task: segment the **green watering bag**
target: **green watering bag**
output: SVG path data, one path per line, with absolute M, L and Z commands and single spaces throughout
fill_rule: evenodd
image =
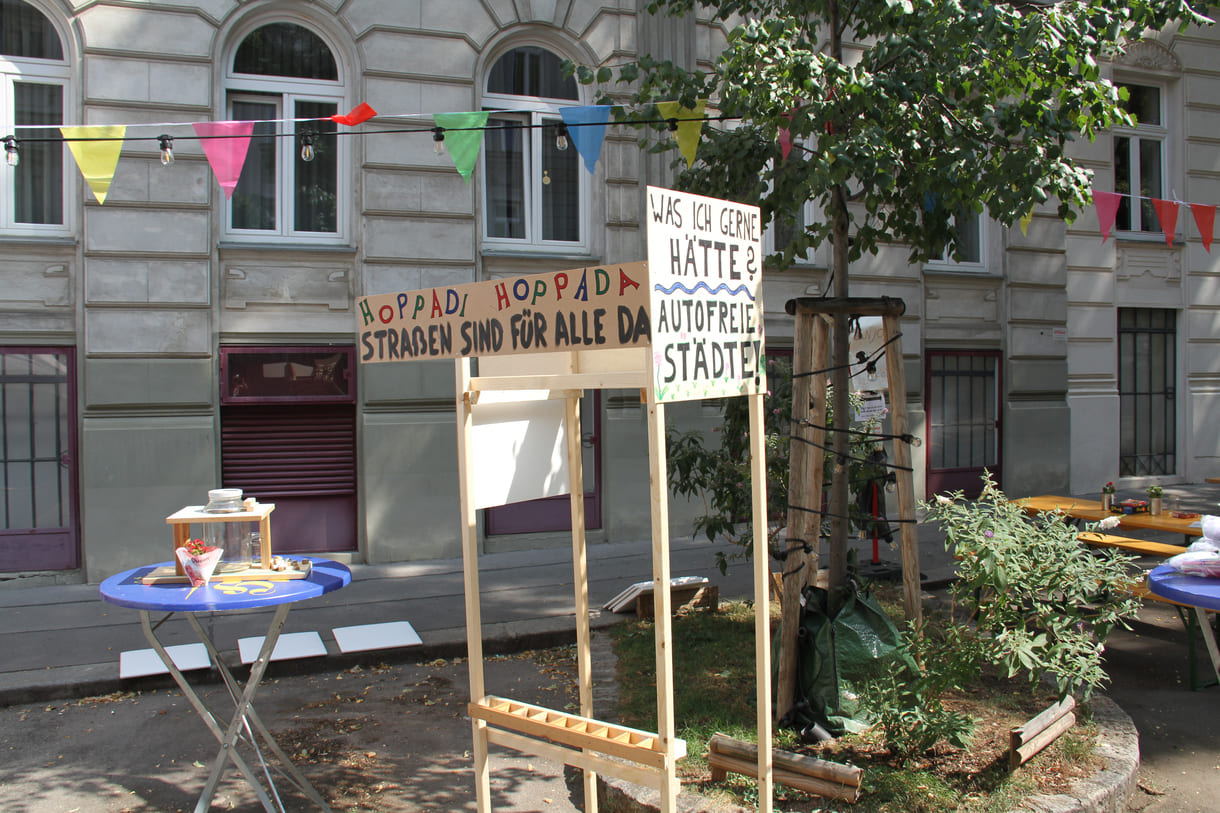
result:
M 800 731 L 809 739 L 821 739 L 861 730 L 867 726 L 858 697 L 860 687 L 876 677 L 895 668 L 905 657 L 901 652 L 901 633 L 871 596 L 854 588 L 832 619 L 827 611 L 828 593 L 822 588 L 808 587 L 804 591 L 804 602 L 798 634 L 796 701 L 793 708 L 780 724 Z

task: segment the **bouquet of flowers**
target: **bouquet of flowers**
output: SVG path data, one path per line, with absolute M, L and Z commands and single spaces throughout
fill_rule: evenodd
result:
M 223 553 L 222 549 L 218 547 L 205 545 L 201 539 L 193 539 L 176 549 L 176 555 L 193 588 L 205 585 L 209 582 Z
M 1104 494 L 1112 494 L 1116 493 L 1116 488 L 1113 482 L 1108 482 L 1102 487 L 1101 492 Z

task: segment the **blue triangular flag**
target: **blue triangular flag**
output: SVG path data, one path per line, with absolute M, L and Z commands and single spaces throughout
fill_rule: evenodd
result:
M 611 106 L 605 105 L 596 106 L 568 107 L 560 108 L 562 119 L 569 127 L 568 136 L 584 160 L 587 170 L 592 174 L 595 170 L 595 165 L 599 157 L 611 113 Z

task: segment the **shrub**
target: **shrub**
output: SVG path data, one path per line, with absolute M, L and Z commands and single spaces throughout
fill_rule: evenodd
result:
M 1132 593 L 1133 581 L 1129 573 L 1132 557 L 1115 550 L 1087 551 L 1077 539 L 1078 529 L 1056 512 L 1029 517 L 1020 505 L 1008 501 L 987 473 L 981 497 L 969 502 L 960 494 L 940 495 L 924 504 L 929 522 L 937 522 L 944 532 L 946 549 L 953 551 L 958 561 L 957 579 L 952 588 L 953 598 L 970 612 L 981 657 L 1004 668 L 1010 677 L 1023 672 L 1033 685 L 1045 678 L 1053 680 L 1060 694 L 1079 693 L 1086 698 L 1108 680 L 1102 667 L 1103 644 L 1111 631 L 1135 615 L 1140 605 Z M 1102 520 L 1091 528 L 1108 527 L 1112 520 Z

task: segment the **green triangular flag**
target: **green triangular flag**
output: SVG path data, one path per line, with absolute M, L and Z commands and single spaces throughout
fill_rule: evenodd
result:
M 483 131 L 489 115 L 486 110 L 476 112 L 448 113 L 434 114 L 434 123 L 444 130 L 444 143 L 459 173 L 468 181 L 476 163 L 483 138 Z

